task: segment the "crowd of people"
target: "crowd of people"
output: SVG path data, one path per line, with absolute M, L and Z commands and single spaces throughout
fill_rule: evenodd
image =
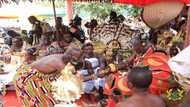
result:
M 22 60 L 18 67 L 17 72 L 14 79 L 15 87 L 19 101 L 26 107 L 50 107 L 62 103 L 66 104 L 71 103 L 83 107 L 144 107 L 175 107 L 170 102 L 180 101 L 188 96 L 186 91 L 177 82 L 167 62 L 171 57 L 175 56 L 184 48 L 183 44 L 185 32 L 185 26 L 187 22 L 187 15 L 182 14 L 163 27 L 158 29 L 151 29 L 148 34 L 148 38 L 143 38 L 143 34 L 136 35 L 130 38 L 130 42 L 131 48 L 128 48 L 131 53 L 127 58 L 125 57 L 121 47 L 114 38 L 111 47 L 107 46 L 101 53 L 96 53 L 95 50 L 96 45 L 92 38 L 94 34 L 101 36 L 101 32 L 97 33 L 98 27 L 98 21 L 94 19 L 92 21 L 85 24 L 88 30 L 86 34 L 82 27 L 82 18 L 76 16 L 71 22 L 69 26 L 64 25 L 61 17 L 56 17 L 56 24 L 54 28 L 50 27 L 48 23 L 43 22 L 39 20 L 34 16 L 30 16 L 28 19 L 33 26 L 30 32 L 22 31 L 22 35 L 15 32 L 11 32 L 11 38 L 6 39 L 7 48 L 1 46 L 1 53 L 4 57 L 1 59 L 7 63 L 11 63 L 10 56 L 19 56 Z M 83 93 L 81 93 L 80 98 L 76 97 L 75 92 L 57 91 L 57 95 L 61 97 L 71 97 L 72 101 L 64 101 L 56 100 L 52 90 L 52 83 L 56 81 L 62 75 L 63 82 L 70 79 L 78 87 L 82 86 Z M 117 25 L 125 23 L 125 19 L 122 15 L 117 16 L 116 12 L 112 11 L 110 15 L 110 19 L 108 23 L 113 23 Z M 71 78 L 62 70 L 69 66 L 73 66 L 76 70 L 66 70 L 71 73 L 70 75 L 76 75 Z M 184 102 L 176 107 L 187 107 L 189 106 L 185 99 Z M 74 77 L 78 78 L 83 82 L 81 83 L 75 81 Z M 71 86 L 62 86 L 62 90 L 68 89 Z M 178 90 L 185 91 L 180 96 Z M 84 35 L 90 35 L 89 39 Z M 173 89 L 172 93 L 167 91 Z M 171 96 L 177 93 L 175 97 Z M 116 30 L 118 32 L 122 31 Z

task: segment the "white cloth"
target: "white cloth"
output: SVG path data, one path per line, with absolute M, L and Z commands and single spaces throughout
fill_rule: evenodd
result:
M 84 81 L 83 88 L 84 86 L 84 91 L 85 93 L 89 93 L 93 91 L 95 83 L 95 81 L 94 80 L 90 80 L 85 82 Z M 88 70 L 82 70 L 81 69 L 80 74 L 84 76 L 87 75 L 88 75 Z
M 13 81 L 14 77 L 19 66 L 20 65 L 16 65 L 9 64 L 5 65 L 2 69 L 6 72 L 9 72 L 6 74 L 1 74 L 0 77 L 0 91 L 1 91 L 4 85 L 8 85 L 9 84 Z
M 91 80 L 84 82 L 84 89 L 86 93 L 88 93 L 92 92 L 94 88 L 99 89 L 99 87 L 104 87 L 105 82 L 105 78 L 98 78 L 95 80 Z M 92 64 L 93 72 L 96 76 L 97 75 L 99 68 L 99 62 L 97 58 L 85 58 L 86 61 L 88 61 Z M 84 69 L 80 71 L 80 74 L 84 76 L 88 75 L 88 71 L 85 69 Z
M 92 68 L 97 69 L 95 68 L 99 67 L 99 62 L 97 58 L 85 58 L 85 61 L 87 61 L 91 63 L 92 67 Z
M 105 78 L 104 77 L 102 78 L 98 78 L 95 80 L 93 81 L 95 81 L 95 85 L 96 89 L 99 89 L 99 87 L 104 87 L 105 83 Z M 99 68 L 99 67 L 95 69 L 95 74 L 97 75 Z
M 77 105 L 75 104 L 68 104 L 62 103 L 64 104 L 61 103 L 59 104 L 54 105 L 54 107 L 77 107 Z
M 186 76 L 190 77 L 190 46 L 188 47 L 182 51 L 174 57 L 169 60 L 168 63 L 170 67 L 172 70 L 173 71 L 177 73 L 179 73 L 185 76 Z
M 70 63 L 68 63 L 61 72 L 61 76 L 55 81 L 53 81 L 51 85 L 52 85 L 52 87 L 53 95 L 55 99 L 60 101 L 67 102 L 75 101 L 75 100 L 80 98 L 83 93 L 82 82 L 78 76 L 79 75 L 73 75 L 73 73 L 71 72 L 75 71 L 74 65 L 73 67 Z
M 179 84 L 183 85 L 181 86 L 186 86 L 190 85 L 190 46 L 189 46 L 186 48 L 174 57 L 169 60 L 168 63 L 168 64 L 173 72 L 178 78 L 177 80 Z

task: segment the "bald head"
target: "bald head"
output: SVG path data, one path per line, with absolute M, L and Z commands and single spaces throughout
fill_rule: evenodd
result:
M 81 51 L 80 48 L 72 47 L 70 47 L 65 51 L 64 56 L 65 56 L 71 59 L 72 61 L 72 59 L 77 60 L 79 59 L 81 55 Z
M 148 89 L 152 81 L 152 72 L 146 68 L 144 67 L 136 67 L 132 69 L 130 73 L 129 71 L 128 78 L 128 82 L 132 83 L 133 86 L 139 89 Z

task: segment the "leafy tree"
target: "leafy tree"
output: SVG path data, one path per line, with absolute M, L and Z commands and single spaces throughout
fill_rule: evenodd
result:
M 106 18 L 112 10 L 113 10 L 120 14 L 126 13 L 129 16 L 135 16 L 141 12 L 141 9 L 133 6 L 131 5 L 121 5 L 109 3 L 75 3 L 74 6 L 74 12 L 75 14 L 79 14 L 81 16 L 86 17 L 82 14 L 87 14 L 91 16 L 90 18 L 94 18 L 98 19 L 105 20 Z
M 121 5 L 109 3 L 74 3 L 74 13 L 76 14 L 80 14 L 78 15 L 83 16 L 85 15 L 80 15 L 81 13 L 86 14 L 90 16 L 90 18 L 95 18 L 105 20 L 107 16 L 108 16 L 111 11 L 111 10 L 115 10 L 117 13 L 121 14 L 126 13 L 123 15 L 127 14 L 129 16 L 135 16 L 141 12 L 141 9 L 138 8 L 131 5 Z M 45 6 L 52 6 L 52 0 L 0 0 L 0 7 L 3 4 L 15 2 L 13 3 L 19 3 L 19 1 L 30 1 L 37 4 Z M 55 6 L 58 7 L 65 7 L 65 0 L 55 0 Z

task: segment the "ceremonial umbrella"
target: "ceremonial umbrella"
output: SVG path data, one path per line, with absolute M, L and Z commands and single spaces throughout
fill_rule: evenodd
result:
M 142 7 L 143 6 L 149 5 L 153 3 L 167 1 L 172 1 L 170 2 L 177 1 L 188 4 L 189 3 L 190 5 L 190 0 L 112 0 L 113 3 L 118 3 L 127 4 L 131 4 Z

